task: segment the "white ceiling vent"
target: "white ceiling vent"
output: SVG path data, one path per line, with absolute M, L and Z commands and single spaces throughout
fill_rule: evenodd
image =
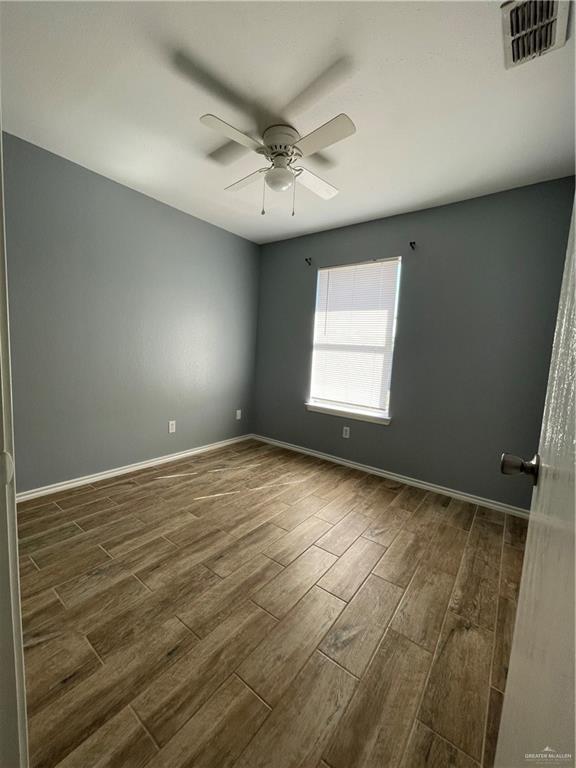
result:
M 502 4 L 505 57 L 506 68 L 511 68 L 562 46 L 566 43 L 569 6 L 568 0 L 514 0 Z

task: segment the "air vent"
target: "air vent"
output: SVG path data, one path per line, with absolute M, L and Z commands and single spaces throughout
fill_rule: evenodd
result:
M 561 47 L 566 43 L 569 5 L 568 0 L 513 0 L 502 5 L 505 55 L 506 68 L 513 67 Z

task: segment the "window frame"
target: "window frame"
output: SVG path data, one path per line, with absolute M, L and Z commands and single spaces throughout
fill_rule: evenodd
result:
M 314 321 L 312 331 L 312 338 L 309 368 L 309 384 L 308 395 L 305 401 L 305 409 L 310 412 L 321 413 L 338 417 L 375 423 L 383 425 L 390 425 L 392 418 L 391 412 L 392 396 L 392 375 L 396 348 L 402 265 L 402 256 L 393 256 L 348 263 L 336 264 L 327 266 L 323 266 L 316 269 L 316 289 L 314 303 Z M 314 334 L 318 295 L 319 273 L 326 270 L 357 266 L 378 263 L 387 261 L 398 261 L 398 272 L 393 320 L 392 341 L 392 354 L 390 392 L 387 413 L 382 410 L 360 407 L 353 407 L 348 404 L 331 401 L 320 402 L 311 398 L 311 391 L 314 357 Z

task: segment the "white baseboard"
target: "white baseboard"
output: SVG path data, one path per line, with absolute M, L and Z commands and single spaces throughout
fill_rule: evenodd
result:
M 301 446 L 254 434 L 247 434 L 241 436 L 120 467 L 19 493 L 16 498 L 19 502 L 86 485 L 102 480 L 167 463 L 231 445 L 250 439 L 255 439 L 278 447 L 309 455 L 342 465 L 431 491 L 443 494 L 469 502 L 521 517 L 529 517 L 529 512 L 523 509 L 437 485 L 345 459 Z
M 391 472 L 345 459 L 301 446 L 254 434 L 252 438 L 272 445 L 319 458 L 335 463 L 380 476 L 430 491 L 439 493 L 478 505 L 484 506 L 498 511 L 525 518 L 529 517 L 529 511 L 521 508 L 469 494 Z
M 224 447 L 253 438 L 252 433 L 167 455 L 85 476 L 19 493 L 15 496 L 19 502 L 90 484 L 94 482 L 118 476 L 139 470 L 148 468 Z

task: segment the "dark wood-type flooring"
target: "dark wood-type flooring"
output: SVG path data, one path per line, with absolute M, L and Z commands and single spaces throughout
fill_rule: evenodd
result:
M 31 767 L 45 768 L 392 768 L 492 766 L 508 665 L 527 525 L 522 519 L 250 440 L 226 448 L 18 504 Z

